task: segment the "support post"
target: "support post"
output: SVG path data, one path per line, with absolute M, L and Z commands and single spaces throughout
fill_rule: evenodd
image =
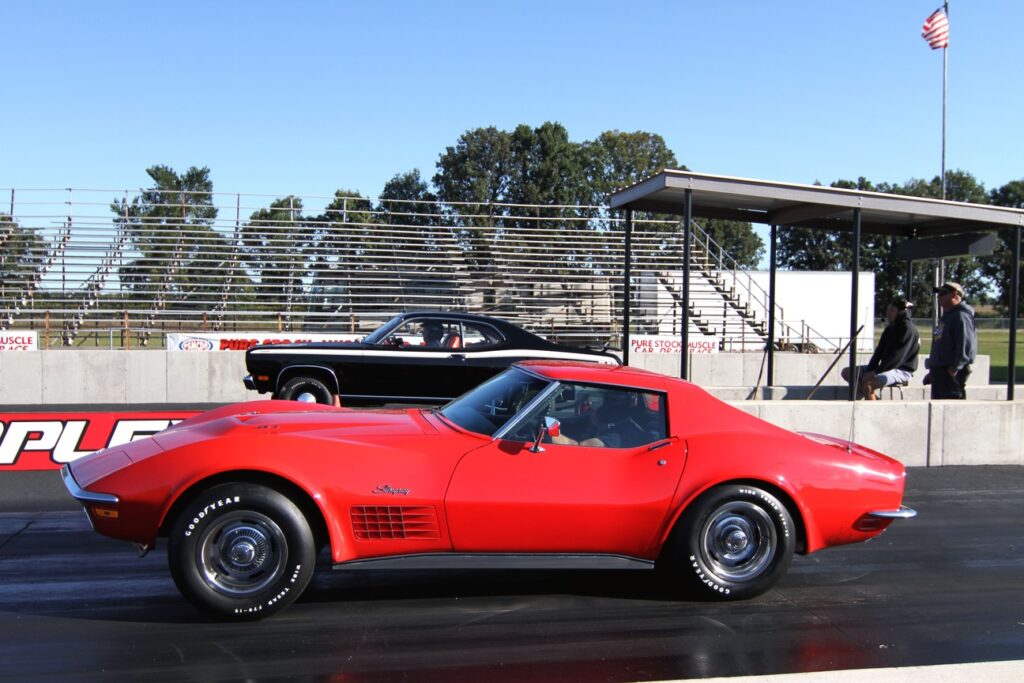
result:
M 627 207 L 625 222 L 623 282 L 623 329 L 622 333 L 623 361 L 625 365 L 629 365 L 630 339 L 631 308 L 631 237 L 633 226 L 633 209 Z
M 770 267 L 769 276 L 768 329 L 767 352 L 767 376 L 766 385 L 770 387 L 775 385 L 774 362 L 774 352 L 776 297 L 777 257 L 777 240 L 778 226 L 772 224 L 770 228 L 770 250 L 769 259 Z
M 912 302 L 913 290 L 913 260 L 907 259 L 904 288 L 904 296 L 907 301 Z
M 861 241 L 861 208 L 854 208 L 853 219 L 853 254 L 851 272 L 851 302 L 850 325 L 849 375 L 851 379 L 849 387 L 848 400 L 855 401 L 857 388 L 860 379 L 855 372 L 857 365 L 857 349 L 856 338 L 858 317 L 857 313 L 858 305 L 858 283 Z
M 1013 402 L 1015 395 L 1017 325 L 1020 303 L 1020 286 L 1021 234 L 1023 229 L 1019 226 L 1013 229 L 1010 302 L 1010 333 L 1009 338 L 1008 363 L 1007 399 Z
M 680 377 L 684 380 L 688 379 L 688 342 L 689 320 L 690 289 L 689 285 L 690 279 L 690 258 L 692 235 L 692 190 L 686 188 L 684 198 L 684 219 L 683 270 L 681 324 L 681 360 Z

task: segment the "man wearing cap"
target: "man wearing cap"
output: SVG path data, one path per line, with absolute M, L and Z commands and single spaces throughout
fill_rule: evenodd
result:
M 920 345 L 919 333 L 909 318 L 913 303 L 898 297 L 887 306 L 886 317 L 888 323 L 881 336 L 877 347 L 868 364 L 856 367 L 855 375 L 859 378 L 857 397 L 872 400 L 877 400 L 876 391 L 886 386 L 905 385 L 910 381 L 912 374 L 918 368 L 918 356 Z M 850 381 L 849 368 L 842 368 L 841 375 L 844 380 Z
M 959 283 L 947 282 L 935 289 L 942 315 L 934 332 L 930 354 L 926 362 L 929 373 L 926 383 L 931 380 L 931 399 L 966 399 L 965 385 L 977 352 L 977 339 L 974 310 L 964 302 L 964 290 Z

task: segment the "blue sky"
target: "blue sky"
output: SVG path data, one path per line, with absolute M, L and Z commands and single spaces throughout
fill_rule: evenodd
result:
M 6 2 L 0 14 L 5 50 L 0 117 L 0 188 L 135 188 L 149 184 L 143 169 L 160 162 L 181 170 L 191 165 L 208 165 L 218 192 L 326 195 L 341 187 L 376 196 L 391 176 L 417 167 L 429 179 L 439 154 L 469 128 L 561 122 L 578 142 L 609 129 L 661 133 L 682 163 L 695 171 L 803 183 L 867 176 L 873 182 L 937 176 L 940 166 L 942 57 L 920 38 L 920 28 L 938 0 L 864 0 L 854 3 L 825 0 L 625 2 L 246 2 Z M 950 11 L 948 167 L 971 171 L 990 189 L 1024 176 L 1023 1 L 953 0 Z

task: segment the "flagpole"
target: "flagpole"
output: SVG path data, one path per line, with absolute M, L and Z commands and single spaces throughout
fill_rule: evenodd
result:
M 943 48 L 943 87 L 942 110 L 942 146 L 941 169 L 941 197 L 944 201 L 947 195 L 946 172 L 946 135 L 947 101 L 948 59 L 948 45 Z M 937 286 L 946 281 L 946 269 L 945 258 L 939 260 L 937 279 Z M 944 9 L 948 18 L 948 2 L 944 2 Z M 936 324 L 937 326 L 938 311 L 936 310 Z M 937 309 L 937 295 L 936 297 L 936 309 Z
M 946 199 L 946 122 L 947 100 L 948 60 L 948 43 L 943 49 L 943 89 L 942 112 L 942 148 L 941 171 L 942 200 Z M 944 4 L 944 10 L 948 19 L 948 0 Z

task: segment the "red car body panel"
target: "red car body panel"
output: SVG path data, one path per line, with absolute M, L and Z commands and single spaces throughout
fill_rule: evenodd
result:
M 899 509 L 904 487 L 905 470 L 898 461 L 857 445 L 824 437 L 799 435 L 774 426 L 723 403 L 690 383 L 627 367 L 539 361 L 521 364 L 530 372 L 558 381 L 631 387 L 668 397 L 668 438 L 635 449 L 616 449 L 544 444 L 544 452 L 531 452 L 528 444 L 469 432 L 430 411 L 357 411 L 285 401 L 262 401 L 223 407 L 185 421 L 153 437 L 89 455 L 69 465 L 73 478 L 87 494 L 117 496 L 117 502 L 84 503 L 97 532 L 149 546 L 168 526 L 177 503 L 209 482 L 254 476 L 276 479 L 302 491 L 323 516 L 335 562 L 415 553 L 602 553 L 652 560 L 657 558 L 677 518 L 700 495 L 721 483 L 758 483 L 780 493 L 802 531 L 802 552 L 864 540 L 882 532 L 890 520 L 860 523 L 869 512 Z

